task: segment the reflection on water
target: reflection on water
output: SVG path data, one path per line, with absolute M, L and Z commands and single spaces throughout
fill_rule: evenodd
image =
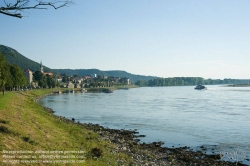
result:
M 147 142 L 158 141 L 164 141 L 167 146 L 194 146 L 209 145 L 217 146 L 224 144 L 234 147 L 245 147 L 249 146 L 250 135 L 249 131 L 250 127 L 250 87 L 231 87 L 207 86 L 209 90 L 196 90 L 190 85 L 185 87 L 164 87 L 142 88 L 129 89 L 128 91 L 118 90 L 111 94 L 99 93 L 80 93 L 49 96 L 41 100 L 41 104 L 51 108 L 59 115 L 70 118 L 74 118 L 84 123 L 97 123 L 106 127 L 120 129 L 137 129 L 142 134 L 148 135 L 141 140 Z M 248 150 L 248 159 L 250 156 Z

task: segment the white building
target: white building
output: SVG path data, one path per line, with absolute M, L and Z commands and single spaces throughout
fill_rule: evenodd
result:
M 128 86 L 130 83 L 130 79 L 128 78 L 126 80 Z
M 44 71 L 43 70 L 42 60 L 40 63 L 40 70 L 43 74 Z
M 28 82 L 30 86 L 33 81 L 33 75 L 32 71 L 31 71 L 28 69 L 27 68 L 24 72 L 24 74 L 28 81 Z
M 91 74 L 92 79 L 93 78 L 96 78 L 97 76 L 97 74 Z

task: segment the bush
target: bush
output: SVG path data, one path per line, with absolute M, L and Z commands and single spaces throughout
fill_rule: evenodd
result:
M 8 128 L 4 126 L 0 126 L 0 133 L 10 133 L 9 129 Z
M 7 124 L 8 122 L 8 121 L 0 119 L 0 123 Z

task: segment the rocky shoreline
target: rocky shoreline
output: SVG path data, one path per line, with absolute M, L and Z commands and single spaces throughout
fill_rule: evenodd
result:
M 50 113 L 61 121 L 68 123 L 74 123 L 75 125 L 79 125 L 87 129 L 91 130 L 100 135 L 101 139 L 108 141 L 117 147 L 111 150 L 113 154 L 121 152 L 125 153 L 132 158 L 133 161 L 129 164 L 132 166 L 168 166 L 172 165 L 181 166 L 236 166 L 248 166 L 238 162 L 236 163 L 225 161 L 220 160 L 222 156 L 219 154 L 207 154 L 201 151 L 195 151 L 188 147 L 171 148 L 167 147 L 162 147 L 163 143 L 164 142 L 141 143 L 139 137 L 145 137 L 145 135 L 139 135 L 138 131 L 132 130 L 122 130 L 112 129 L 106 128 L 97 124 L 87 124 L 78 122 L 74 119 L 71 120 L 61 116 L 54 115 L 54 111 L 50 108 L 44 107 L 44 110 Z M 48 95 L 36 97 L 35 101 L 37 102 Z M 120 166 L 124 165 L 125 161 L 120 160 L 116 162 Z M 95 157 L 101 157 L 101 155 L 97 152 Z
M 221 157 L 219 154 L 214 154 L 210 155 L 206 154 L 201 151 L 194 151 L 188 147 L 173 148 L 163 147 L 162 148 L 163 142 L 153 142 L 148 144 L 146 143 L 140 143 L 140 140 L 137 138 L 144 136 L 135 131 L 125 130 L 120 130 L 105 128 L 97 124 L 79 124 L 97 133 L 104 139 L 114 144 L 117 148 L 112 151 L 115 153 L 120 152 L 124 152 L 133 158 L 131 165 L 148 165 L 152 166 L 167 165 L 197 165 L 218 166 L 245 165 L 240 163 L 235 163 L 223 161 L 220 161 Z M 123 165 L 123 161 L 117 161 L 118 165 Z
M 121 152 L 125 153 L 134 160 L 129 164 L 132 166 L 168 166 L 172 165 L 179 166 L 236 166 L 248 166 L 241 163 L 234 163 L 226 161 L 220 161 L 221 157 L 220 154 L 207 154 L 200 151 L 194 151 L 188 147 L 170 148 L 166 147 L 162 147 L 163 142 L 140 143 L 140 137 L 145 137 L 145 135 L 139 135 L 139 132 L 132 130 L 122 130 L 112 129 L 106 128 L 97 124 L 86 124 L 78 122 L 75 122 L 75 119 L 69 120 L 64 117 L 53 115 L 61 121 L 68 123 L 73 123 L 81 126 L 87 129 L 91 130 L 100 135 L 101 139 L 108 141 L 117 147 L 112 150 L 113 154 Z M 118 160 L 117 163 L 120 166 L 124 165 L 125 161 Z M 47 112 L 54 113 L 52 109 L 44 107 Z M 96 157 L 102 157 L 97 152 Z

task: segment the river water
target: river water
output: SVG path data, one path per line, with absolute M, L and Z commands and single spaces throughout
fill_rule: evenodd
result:
M 83 123 L 90 123 L 99 124 L 105 127 L 117 129 L 136 129 L 142 134 L 147 136 L 140 140 L 144 142 L 164 141 L 165 146 L 172 147 L 186 146 L 200 150 L 198 147 L 203 145 L 210 153 L 214 152 L 223 154 L 225 160 L 240 161 L 250 165 L 249 159 L 250 157 L 250 87 L 236 87 L 216 86 L 207 86 L 209 90 L 194 90 L 193 86 L 154 87 L 137 88 L 126 90 L 117 90 L 112 93 L 73 93 L 48 96 L 40 101 L 41 104 L 54 110 L 56 115 L 63 116 L 70 119 L 73 118 Z

